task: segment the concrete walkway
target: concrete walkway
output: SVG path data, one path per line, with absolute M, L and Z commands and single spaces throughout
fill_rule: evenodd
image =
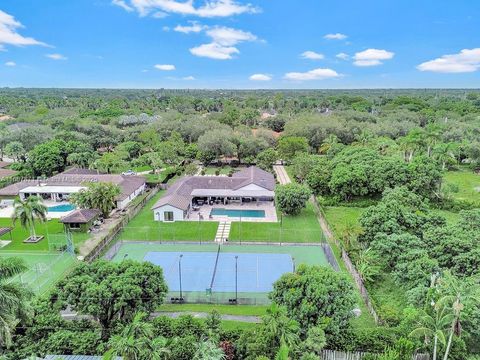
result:
M 288 174 L 286 171 L 285 167 L 282 165 L 274 165 L 273 168 L 277 176 L 277 179 L 281 185 L 285 185 L 286 184 L 291 183 L 291 179 L 290 179 Z

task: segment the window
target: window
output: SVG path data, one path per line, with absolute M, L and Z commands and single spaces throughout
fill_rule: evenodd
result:
M 80 224 L 78 223 L 71 223 L 70 226 L 71 229 L 80 229 Z
M 164 221 L 174 221 L 174 213 L 171 211 L 165 211 L 164 214 Z

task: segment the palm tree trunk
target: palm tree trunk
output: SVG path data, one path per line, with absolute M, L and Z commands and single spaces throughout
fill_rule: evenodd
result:
M 436 360 L 437 354 L 437 347 L 438 339 L 436 334 L 434 337 L 434 343 L 433 356 L 432 360 Z
M 36 240 L 37 236 L 36 235 L 35 226 L 33 222 L 31 225 L 31 229 L 30 234 L 32 238 L 33 236 L 32 240 Z
M 448 340 L 447 345 L 443 359 L 443 360 L 447 360 L 448 358 L 449 353 L 453 337 L 454 329 L 455 331 L 455 325 L 457 320 L 456 316 L 452 323 Z

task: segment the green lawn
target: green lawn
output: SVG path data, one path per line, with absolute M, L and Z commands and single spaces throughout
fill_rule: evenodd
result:
M 150 200 L 134 219 L 131 220 L 120 236 L 120 240 L 159 241 L 173 241 L 177 240 L 184 241 L 213 241 L 215 237 L 216 231 L 218 226 L 218 222 L 206 221 L 202 222 L 194 221 L 183 221 L 168 223 L 154 221 L 153 212 L 151 208 L 160 197 L 164 195 L 165 191 L 161 191 Z
M 255 323 L 226 320 L 222 320 L 221 322 L 221 326 L 223 330 L 245 330 L 252 329 L 260 325 L 256 323 Z
M 297 216 L 281 216 L 277 214 L 279 222 L 275 223 L 267 222 L 233 222 L 231 227 L 230 240 L 235 241 L 254 241 L 277 242 L 322 242 L 324 238 L 312 204 L 309 201 L 306 208 Z
M 207 304 L 165 304 L 160 306 L 157 310 L 161 312 L 205 312 L 209 313 L 213 310 L 217 311 L 221 314 L 235 315 L 262 316 L 266 314 L 266 310 L 270 307 L 268 306 L 246 305 L 229 305 Z
M 456 199 L 461 200 L 480 202 L 480 175 L 474 173 L 468 169 L 462 168 L 461 170 L 455 171 L 449 171 L 445 173 L 444 178 L 446 184 L 451 183 L 457 185 L 459 189 L 458 193 L 454 193 L 453 195 Z
M 14 226 L 10 218 L 0 218 L 0 227 L 15 227 L 12 231 L 12 242 L 8 245 L 0 249 L 0 254 L 3 250 L 26 251 L 49 251 L 49 241 L 51 245 L 55 240 L 56 244 L 64 238 L 64 228 L 62 223 L 60 223 L 58 219 L 54 219 L 41 223 L 37 223 L 35 227 L 37 234 L 45 238 L 37 243 L 24 243 L 22 242 L 30 236 L 29 231 L 21 226 L 18 221 Z M 77 245 L 88 239 L 88 233 L 72 233 L 74 244 Z M 0 237 L 3 240 L 10 240 L 10 234 L 6 234 Z
M 217 170 L 221 171 L 220 172 L 219 174 L 223 174 L 225 175 L 229 174 L 232 168 L 233 167 L 228 166 L 218 167 L 213 166 L 209 166 L 205 168 L 204 167 L 205 174 L 208 175 L 215 175 Z
M 358 221 L 365 208 L 351 207 L 324 207 L 325 216 L 335 236 L 338 238 L 341 236 L 346 226 L 354 226 L 359 232 L 361 228 Z

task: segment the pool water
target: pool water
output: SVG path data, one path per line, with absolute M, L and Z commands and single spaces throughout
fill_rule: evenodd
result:
M 233 209 L 217 208 L 213 208 L 210 213 L 210 215 L 215 216 L 222 216 L 235 217 L 240 218 L 238 217 L 260 218 L 264 218 L 265 216 L 265 211 L 263 210 Z
M 64 212 L 71 211 L 75 209 L 75 206 L 71 204 L 61 204 L 63 205 L 58 205 L 50 207 L 48 207 L 48 212 Z

